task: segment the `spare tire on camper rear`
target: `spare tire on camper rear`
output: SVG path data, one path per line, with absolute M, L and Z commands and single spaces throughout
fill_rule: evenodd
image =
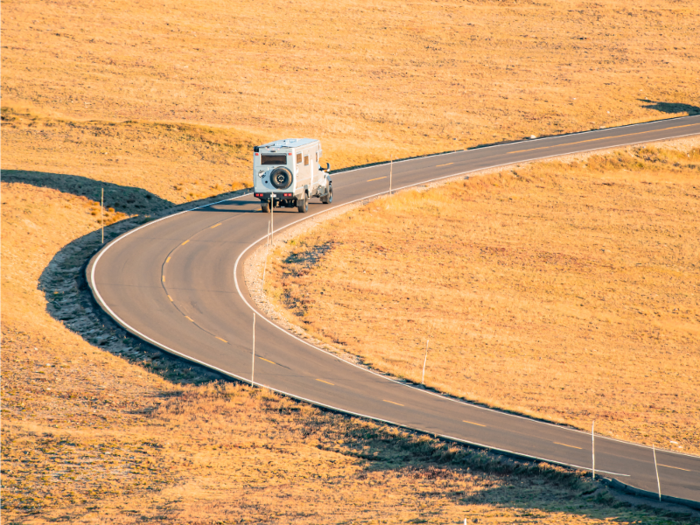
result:
M 284 167 L 278 167 L 273 170 L 270 175 L 270 181 L 273 186 L 278 189 L 285 189 L 289 187 L 292 182 L 292 174 L 290 170 Z

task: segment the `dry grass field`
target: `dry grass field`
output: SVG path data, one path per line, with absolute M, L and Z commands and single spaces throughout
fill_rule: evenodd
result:
M 578 1 L 528 0 L 405 3 L 394 0 L 372 2 L 311 0 L 299 6 L 275 1 L 217 0 L 206 2 L 58 1 L 8 0 L 3 3 L 3 106 L 31 108 L 37 114 L 74 120 L 178 122 L 228 128 L 265 137 L 308 136 L 323 138 L 327 159 L 337 167 L 530 136 L 566 132 L 698 112 L 696 63 L 700 62 L 700 10 L 697 3 L 662 0 L 582 2 Z
M 112 121 L 92 120 L 84 122 L 62 118 L 55 118 L 28 110 L 3 107 L 2 114 L 3 146 L 3 176 L 6 181 L 23 182 L 55 189 L 99 201 L 101 187 L 105 188 L 105 207 L 136 213 L 152 212 L 170 206 L 250 186 L 247 167 L 252 146 L 261 141 L 261 137 L 224 128 L 186 124 L 164 124 L 142 121 Z
M 547 162 L 479 177 L 427 191 L 412 190 L 369 205 L 332 220 L 279 248 L 271 257 L 267 290 L 309 334 L 358 356 L 374 368 L 420 383 L 426 343 L 430 339 L 424 384 L 468 399 L 588 429 L 595 419 L 597 432 L 670 449 L 700 453 L 700 399 L 697 394 L 700 360 L 700 143 L 695 140 L 695 147 L 630 149 L 571 163 Z
M 494 459 L 365 422 L 348 420 L 243 387 L 210 383 L 215 377 L 143 346 L 108 324 L 93 308 L 79 279 L 80 267 L 99 244 L 100 217 L 104 214 L 108 237 L 177 205 L 247 187 L 251 145 L 284 136 L 322 137 L 326 156 L 335 168 L 516 138 L 622 124 L 698 112 L 693 65 L 698 62 L 698 11 L 694 5 L 669 1 L 636 3 L 494 2 L 402 4 L 398 2 L 282 3 L 233 0 L 207 2 L 8 1 L 2 3 L 2 511 L 4 523 L 84 522 L 89 523 L 178 522 L 182 523 L 293 522 L 460 522 L 466 517 L 481 523 L 596 523 L 604 521 L 664 523 L 673 518 L 616 505 L 602 489 L 593 492 L 585 480 L 547 468 L 493 464 Z M 104 210 L 99 205 L 101 189 L 106 193 Z

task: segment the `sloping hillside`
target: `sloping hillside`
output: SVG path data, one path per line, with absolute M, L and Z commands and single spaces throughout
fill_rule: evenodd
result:
M 297 5 L 273 1 L 225 0 L 203 3 L 168 0 L 156 3 L 120 1 L 8 1 L 3 4 L 3 105 L 31 106 L 38 111 L 74 119 L 172 121 L 230 127 L 275 138 L 286 136 L 309 136 L 323 138 L 327 157 L 335 167 L 495 142 L 532 135 L 554 134 L 698 112 L 696 64 L 700 61 L 700 12 L 695 5 L 669 0 L 645 0 L 634 3 L 610 0 L 594 3 L 543 0 L 404 3 L 396 0 L 323 2 L 316 0 Z
M 80 268 L 100 243 L 100 227 L 104 219 L 107 239 L 174 206 L 238 190 L 248 185 L 251 145 L 283 136 L 319 136 L 334 168 L 527 136 L 654 119 L 697 111 L 693 67 L 698 61 L 698 10 L 675 2 L 597 4 L 494 2 L 405 4 L 397 2 L 286 3 L 227 0 L 207 2 L 6 1 L 2 4 L 2 229 L 2 470 L 3 519 L 9 523 L 80 522 L 88 523 L 179 522 L 183 523 L 397 521 L 508 523 L 516 520 L 549 523 L 597 523 L 606 519 L 664 521 L 656 514 L 614 506 L 604 490 L 593 491 L 582 479 L 546 468 L 491 464 L 492 459 L 366 422 L 350 421 L 240 386 L 215 384 L 217 376 L 165 356 L 129 337 L 98 314 L 80 278 Z
M 595 419 L 597 432 L 672 450 L 700 453 L 700 401 L 696 395 L 700 364 L 700 275 L 697 263 L 700 252 L 700 150 L 696 139 L 668 148 L 634 148 L 568 163 L 545 162 L 479 177 L 427 191 L 410 191 L 372 203 L 290 241 L 270 257 L 266 287 L 273 300 L 288 312 L 288 318 L 310 334 L 355 355 L 380 370 L 420 383 L 427 342 L 430 338 L 425 378 L 426 385 L 472 400 L 589 429 Z

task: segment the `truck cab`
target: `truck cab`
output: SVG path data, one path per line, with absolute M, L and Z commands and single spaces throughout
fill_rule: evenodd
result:
M 322 152 L 320 141 L 315 139 L 301 139 L 284 139 L 254 147 L 253 178 L 254 197 L 260 199 L 262 212 L 269 212 L 272 207 L 296 207 L 301 214 L 307 212 L 309 198 L 319 198 L 324 205 L 332 202 L 333 195 L 329 164 L 323 169 L 319 163 Z

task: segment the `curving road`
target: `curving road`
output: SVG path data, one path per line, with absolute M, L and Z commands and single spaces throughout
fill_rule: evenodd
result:
M 266 236 L 268 221 L 257 200 L 246 195 L 155 220 L 115 239 L 94 256 L 87 269 L 88 282 L 99 305 L 126 330 L 160 348 L 243 381 L 251 381 L 253 303 L 243 281 L 243 261 Z M 592 439 L 588 433 L 480 407 L 429 392 L 359 368 L 302 341 L 260 316 L 256 332 L 255 383 L 318 405 L 427 432 L 453 440 L 590 470 L 592 465 Z M 397 162 L 393 166 L 393 188 L 398 189 L 488 168 L 567 154 L 700 134 L 700 115 L 623 127 L 513 143 Z M 650 492 L 657 492 L 657 477 L 651 448 L 598 436 L 595 440 L 595 473 Z M 329 206 L 311 203 L 308 215 L 286 210 L 275 212 L 276 230 L 343 204 L 387 192 L 389 168 L 386 164 L 334 174 L 335 202 Z M 659 450 L 655 451 L 662 495 L 700 501 L 700 457 Z

